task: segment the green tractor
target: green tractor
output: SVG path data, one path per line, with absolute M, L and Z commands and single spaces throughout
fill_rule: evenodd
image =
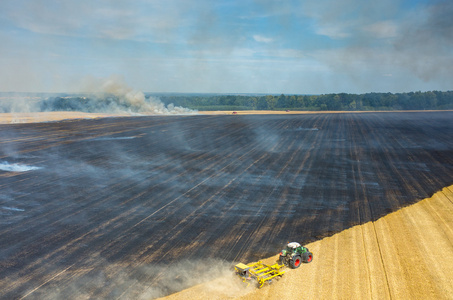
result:
M 305 263 L 310 263 L 313 259 L 313 254 L 305 247 L 296 242 L 290 242 L 284 250 L 281 251 L 279 259 L 280 263 L 290 267 L 294 269 L 299 267 L 303 261 Z

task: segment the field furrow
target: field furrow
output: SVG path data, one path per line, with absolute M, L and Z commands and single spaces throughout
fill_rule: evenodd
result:
M 422 280 L 425 273 L 433 274 L 446 272 L 439 254 L 429 255 L 421 265 L 417 258 L 403 256 L 408 251 L 431 251 L 433 242 L 447 252 L 452 246 L 451 192 L 439 194 L 430 202 L 420 202 L 423 209 L 404 216 L 404 221 L 381 219 L 390 213 L 405 214 L 403 208 L 414 204 L 453 183 L 453 112 L 391 112 L 373 113 L 258 115 L 212 115 L 128 117 L 27 124 L 0 125 L 0 299 L 85 298 L 118 299 L 153 298 L 170 294 L 223 274 L 236 261 L 246 262 L 273 256 L 289 241 L 313 244 L 316 261 L 323 262 L 304 282 L 304 289 L 312 299 L 341 295 L 345 298 L 396 298 L 426 295 L 406 286 Z M 434 296 L 442 294 L 450 279 L 444 275 L 436 285 L 421 283 Z M 424 227 L 431 228 L 437 225 L 443 230 L 422 240 Z M 420 274 L 412 274 L 411 264 L 415 265 Z M 398 242 L 406 234 L 404 247 Z M 400 233 L 392 234 L 395 225 Z M 346 275 L 338 270 L 351 270 Z

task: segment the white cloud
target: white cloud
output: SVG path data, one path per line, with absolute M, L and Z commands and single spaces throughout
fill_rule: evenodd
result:
M 191 16 L 187 12 L 189 4 L 181 0 L 172 1 L 174 5 L 163 5 L 157 1 L 139 3 L 140 1 L 128 2 L 115 1 L 95 2 L 83 0 L 79 1 L 62 0 L 57 2 L 45 1 L 34 1 L 26 0 L 20 5 L 0 5 L 0 17 L 4 17 L 8 21 L 18 27 L 35 33 L 73 37 L 103 38 L 135 40 L 139 39 L 143 40 L 143 36 L 148 36 L 149 41 L 156 36 L 167 35 L 173 30 L 187 23 Z
M 253 39 L 258 42 L 265 43 L 270 43 L 274 41 L 274 39 L 270 38 L 260 35 L 253 35 Z
M 323 35 L 329 37 L 333 39 L 341 39 L 349 37 L 351 34 L 346 31 L 345 28 L 343 28 L 337 24 L 333 25 L 322 26 L 318 27 L 315 32 L 319 35 Z

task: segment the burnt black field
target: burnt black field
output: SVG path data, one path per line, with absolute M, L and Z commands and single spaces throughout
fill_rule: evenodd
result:
M 375 220 L 393 211 L 416 202 L 453 183 L 453 112 L 389 112 L 385 113 L 361 113 L 282 115 L 164 116 L 112 118 L 28 124 L 0 125 L 0 299 L 94 298 L 125 299 L 165 295 L 197 282 L 190 279 L 216 266 L 227 266 L 236 261 L 247 262 L 275 255 L 287 241 L 311 242 L 359 224 Z

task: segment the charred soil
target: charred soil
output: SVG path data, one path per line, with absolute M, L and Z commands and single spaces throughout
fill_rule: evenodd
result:
M 0 225 L 0 287 L 2 299 L 29 298 L 131 298 L 164 296 L 206 280 L 200 273 L 213 276 L 235 261 L 249 262 L 274 255 L 289 241 L 297 241 L 304 244 L 325 238 L 356 225 L 375 221 L 387 214 L 431 196 L 437 191 L 453 183 L 453 112 L 365 113 L 285 115 L 216 115 L 129 117 L 28 124 L 0 125 Z M 202 264 L 207 260 L 211 262 L 209 267 Z

